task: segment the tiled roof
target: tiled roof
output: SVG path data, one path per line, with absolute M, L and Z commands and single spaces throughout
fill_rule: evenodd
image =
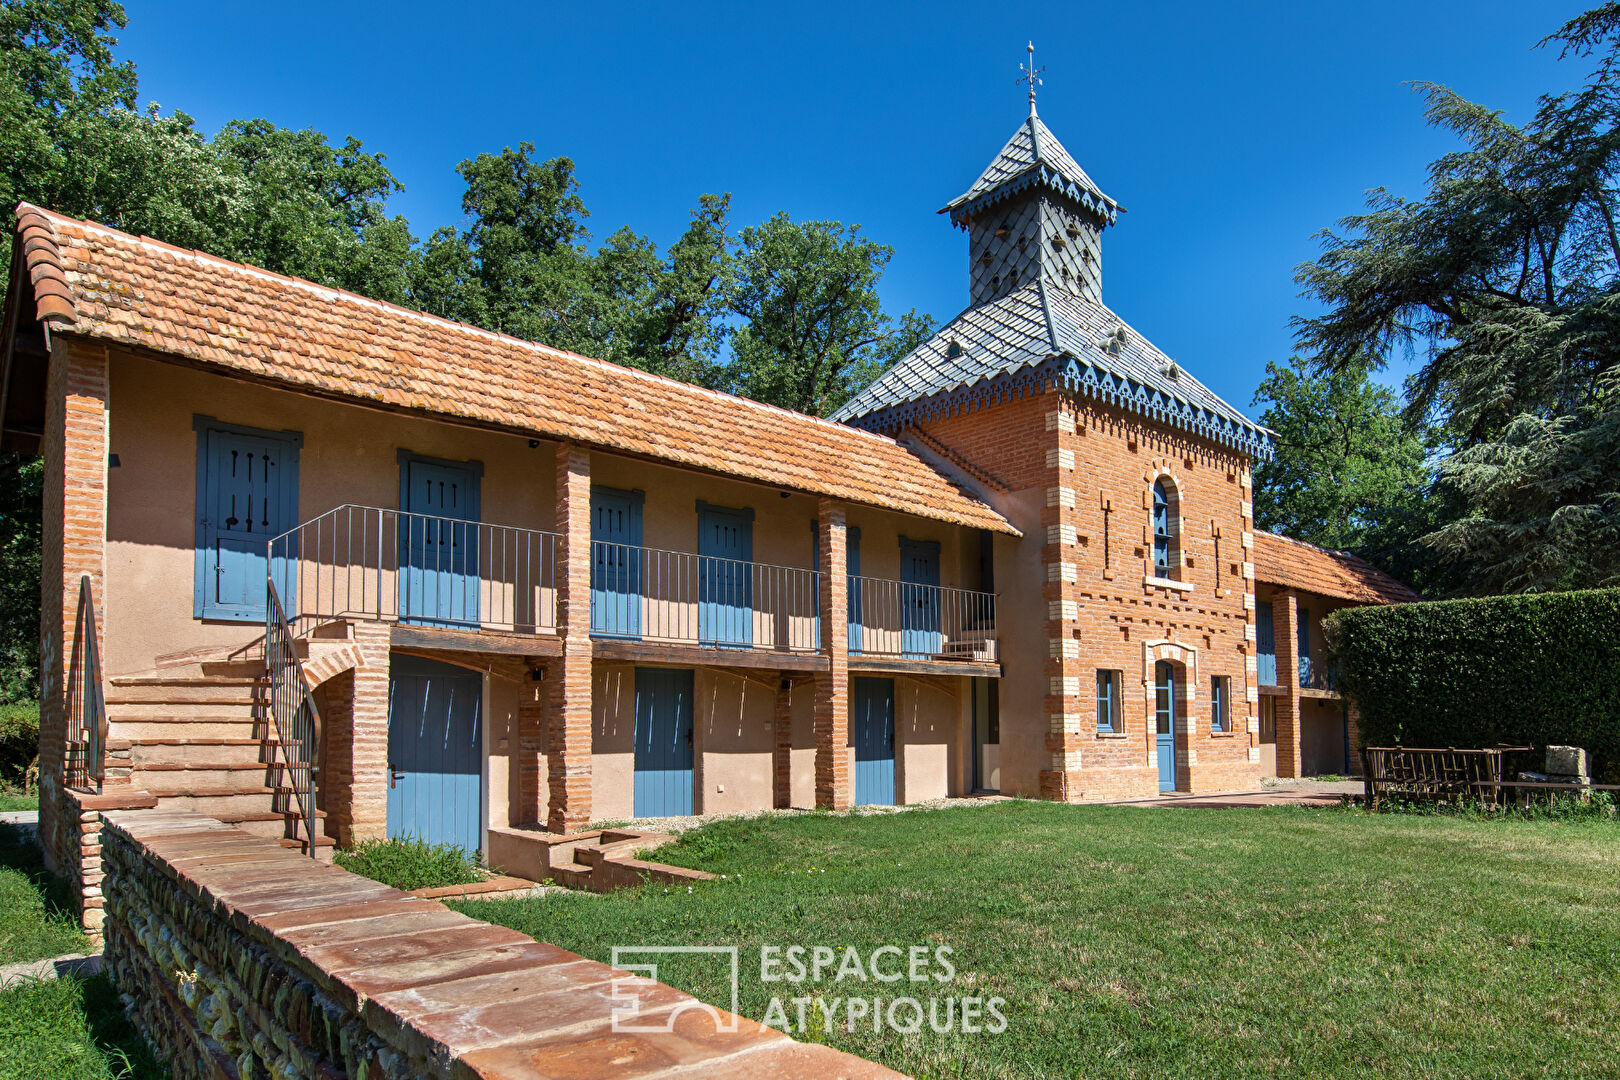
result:
M 1120 207 L 1100 189 L 1033 110 L 1028 118 L 1016 131 L 970 188 L 939 211 L 951 215 L 953 221 L 961 225 L 964 219 L 1031 184 L 1040 184 L 1069 197 L 1111 225 L 1117 220 Z
M 953 480 L 893 439 L 405 309 L 19 204 L 17 234 L 33 284 L 37 314 L 56 329 L 158 351 L 292 388 L 503 429 L 710 471 L 774 486 L 1015 535 L 1015 527 Z
M 896 428 L 911 420 L 963 403 L 1020 393 L 1024 384 L 1057 378 L 1071 389 L 1203 435 L 1257 456 L 1268 454 L 1270 433 L 1213 393 L 1102 304 L 1036 281 L 994 302 L 964 311 L 837 412 L 833 418 L 879 430 Z
M 1422 599 L 1414 590 L 1360 558 L 1347 552 L 1334 551 L 1269 532 L 1258 531 L 1253 556 L 1256 581 L 1369 604 L 1383 604 L 1413 602 Z

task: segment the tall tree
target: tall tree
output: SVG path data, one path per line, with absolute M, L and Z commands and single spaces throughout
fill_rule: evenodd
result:
M 741 231 L 730 295 L 731 311 L 744 322 L 733 338 L 731 379 L 740 394 L 818 416 L 834 411 L 889 366 L 933 332 L 933 318 L 913 311 L 896 320 L 882 312 L 876 288 L 893 250 L 865 238 L 858 227 L 831 221 L 794 222 L 781 212 L 764 223 Z
M 1300 345 L 1335 371 L 1382 366 L 1400 346 L 1424 349 L 1423 361 L 1408 383 L 1407 419 L 1414 428 L 1434 417 L 1442 438 L 1439 486 L 1458 497 L 1456 513 L 1424 538 L 1469 591 L 1524 591 L 1620 582 L 1620 456 L 1605 451 L 1604 433 L 1613 430 L 1620 345 L 1620 231 L 1616 222 L 1620 168 L 1620 3 L 1608 3 L 1568 23 L 1541 44 L 1560 46 L 1562 57 L 1599 57 L 1597 67 L 1579 91 L 1545 96 L 1522 127 L 1440 85 L 1423 84 L 1429 121 L 1457 135 L 1464 147 L 1432 163 L 1426 196 L 1408 200 L 1378 189 L 1369 198 L 1369 212 L 1344 220 L 1341 232 L 1323 234 L 1324 254 L 1299 270 L 1304 291 L 1324 304 L 1324 314 L 1298 322 Z
M 1254 468 L 1254 510 L 1256 525 L 1329 548 L 1355 550 L 1407 580 L 1432 576 L 1415 541 L 1432 527 L 1426 440 L 1404 423 L 1398 396 L 1356 367 L 1323 371 L 1297 355 L 1284 364 L 1271 363 L 1253 401 L 1266 407 L 1260 421 L 1276 433 L 1274 456 Z

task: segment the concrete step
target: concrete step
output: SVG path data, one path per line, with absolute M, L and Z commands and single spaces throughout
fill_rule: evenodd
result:
M 246 704 L 267 700 L 268 691 L 262 678 L 201 676 L 180 678 L 135 676 L 122 676 L 113 678 L 105 700 L 108 706 L 165 705 L 194 705 L 207 703 Z

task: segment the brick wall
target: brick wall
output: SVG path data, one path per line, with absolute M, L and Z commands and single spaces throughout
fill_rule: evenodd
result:
M 565 833 L 586 829 L 591 819 L 592 651 L 590 636 L 590 563 L 591 529 L 589 453 L 576 447 L 558 446 L 556 457 L 556 522 L 561 534 L 557 546 L 558 570 L 557 605 L 559 635 L 562 639 L 562 655 L 549 665 L 550 723 L 546 743 L 548 801 L 547 824 L 552 832 Z
M 135 1024 L 178 1080 L 254 1080 L 285 1076 L 320 1080 L 509 1079 L 542 1076 L 674 1075 L 827 1076 L 890 1080 L 898 1074 L 823 1046 L 801 1044 L 650 980 L 630 979 L 616 987 L 614 969 L 502 927 L 492 926 L 299 855 L 197 814 L 163 811 L 109 813 L 102 829 L 107 899 L 105 963 Z M 638 1032 L 614 1030 L 612 1019 L 629 994 L 639 1000 Z
M 1179 678 L 1178 786 L 1192 791 L 1241 786 L 1258 779 L 1257 706 L 1254 653 L 1251 477 L 1247 458 L 1224 447 L 1085 398 L 1052 389 L 925 423 L 924 433 L 1007 490 L 991 497 L 1011 513 L 1026 507 L 1024 545 L 1040 545 L 1041 613 L 1006 612 L 1001 620 L 1006 638 L 1014 618 L 1042 619 L 1044 715 L 1002 713 L 1003 745 L 1018 742 L 1008 725 L 1040 726 L 1045 757 L 1038 784 L 1041 797 L 1069 801 L 1149 794 L 1158 789 L 1153 718 L 1153 664 L 1162 658 L 1175 665 Z M 1171 492 L 1179 558 L 1166 581 L 1154 570 L 1151 531 L 1152 487 L 1162 477 Z M 1094 684 L 1098 669 L 1123 672 L 1122 731 L 1097 731 Z M 1230 731 L 1211 732 L 1210 678 L 1219 675 L 1230 678 Z M 1006 679 L 1028 677 L 1008 655 Z M 1039 506 L 1039 525 L 1027 519 L 1029 506 Z

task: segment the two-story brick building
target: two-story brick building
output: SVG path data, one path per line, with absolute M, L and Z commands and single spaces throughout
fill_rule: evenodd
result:
M 1296 734 L 1274 767 L 1264 754 L 1260 633 L 1250 467 L 1269 436 L 1101 304 L 1101 236 L 1118 211 L 1032 112 L 982 176 L 945 210 L 968 237 L 972 305 L 829 422 L 454 323 L 20 205 L 4 327 L 4 445 L 40 452 L 46 461 L 41 822 L 52 860 L 81 867 L 89 907 L 97 906 L 89 817 L 108 804 L 191 807 L 305 847 L 393 832 L 483 847 L 492 828 L 578 833 L 594 821 L 796 806 L 910 802 L 988 790 L 1073 801 L 1252 786 L 1269 769 L 1299 768 Z

